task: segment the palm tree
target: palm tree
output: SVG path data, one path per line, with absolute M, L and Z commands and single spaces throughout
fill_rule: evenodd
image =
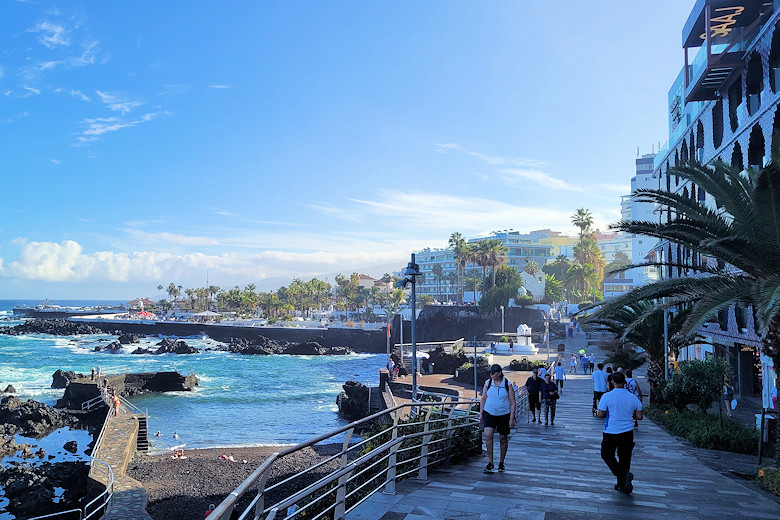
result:
M 603 275 L 606 264 L 603 253 L 598 246 L 596 239 L 590 236 L 583 237 L 580 243 L 575 245 L 573 249 L 574 257 L 581 265 L 590 264 L 593 268 L 596 275 L 596 286 L 601 287 L 603 280 Z
M 507 255 L 509 251 L 506 245 L 500 239 L 488 239 L 488 260 L 491 267 L 492 275 L 492 286 L 495 286 L 496 267 L 497 267 L 505 263 L 507 259 Z
M 567 272 L 564 282 L 564 286 L 569 292 L 569 293 L 577 303 L 584 301 L 589 293 L 594 281 L 594 276 L 595 272 L 592 265 L 588 264 L 583 265 L 577 264 L 573 264 Z
M 437 294 L 439 298 L 443 300 L 442 295 L 441 284 L 443 273 L 443 268 L 441 264 L 437 264 L 433 266 L 432 270 L 437 287 Z
M 576 210 L 576 212 L 571 218 L 574 225 L 580 229 L 579 238 L 580 236 L 580 243 L 589 231 L 593 224 L 593 217 L 589 210 L 582 208 Z
M 775 367 L 780 367 L 780 284 L 780 177 L 780 150 L 774 147 L 772 162 L 761 170 L 748 169 L 746 174 L 718 159 L 712 167 L 690 164 L 670 169 L 668 173 L 696 185 L 711 197 L 713 204 L 700 203 L 696 197 L 659 190 L 642 189 L 634 192 L 637 201 L 656 203 L 669 209 L 669 218 L 664 222 L 621 221 L 613 227 L 622 231 L 658 238 L 669 252 L 673 244 L 682 253 L 675 258 L 668 255 L 652 265 L 677 269 L 681 276 L 661 280 L 635 289 L 626 295 L 609 302 L 612 309 L 638 301 L 667 299 L 658 307 L 672 309 L 690 306 L 690 311 L 682 325 L 682 333 L 691 335 L 716 314 L 735 305 L 752 306 L 756 331 L 761 337 L 763 353 L 772 359 Z M 777 436 L 777 461 L 780 466 L 780 436 Z
M 458 302 L 462 303 L 463 298 L 462 294 L 463 290 L 463 272 L 465 267 L 468 248 L 466 240 L 460 232 L 453 232 L 448 241 L 449 247 L 453 250 L 456 266 L 456 272 L 459 280 L 456 283 L 456 289 L 458 292 Z
M 651 396 L 663 379 L 665 370 L 664 357 L 665 348 L 664 341 L 664 312 L 653 302 L 643 300 L 626 305 L 619 308 L 603 308 L 582 319 L 582 323 L 591 323 L 603 325 L 605 329 L 613 333 L 618 339 L 627 341 L 642 348 L 645 352 L 648 366 L 647 375 Z M 688 311 L 683 311 L 672 315 L 671 323 L 668 325 L 669 351 L 676 352 L 691 342 L 680 332 L 682 323 L 687 317 Z
M 181 285 L 176 285 L 175 283 L 171 282 L 166 290 L 169 296 L 170 303 L 174 304 L 177 297 L 180 295 L 183 288 Z
M 539 270 L 539 266 L 537 261 L 532 260 L 526 260 L 526 262 L 523 270 L 532 277 L 535 278 Z

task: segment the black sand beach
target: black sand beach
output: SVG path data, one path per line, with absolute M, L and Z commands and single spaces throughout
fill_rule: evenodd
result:
M 154 455 L 137 454 L 128 466 L 127 474 L 142 483 L 149 496 L 148 513 L 155 520 L 189 520 L 202 517 L 209 504 L 218 504 L 263 462 L 268 456 L 285 448 L 278 446 L 260 446 L 245 448 L 215 448 L 184 451 L 185 459 L 173 459 L 170 454 Z M 275 463 L 268 485 L 308 467 L 339 451 L 341 446 L 336 444 L 309 447 L 299 452 L 285 457 Z M 237 463 L 219 459 L 223 454 L 234 458 Z

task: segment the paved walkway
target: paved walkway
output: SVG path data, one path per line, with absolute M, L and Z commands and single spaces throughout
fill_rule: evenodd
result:
M 780 503 L 748 485 L 728 478 L 704 466 L 692 454 L 693 449 L 665 432 L 648 419 L 643 420 L 635 433 L 636 446 L 631 469 L 635 475 L 633 495 L 626 496 L 613 489 L 614 478 L 600 457 L 600 444 L 603 421 L 591 415 L 592 387 L 590 376 L 579 374 L 568 377 L 558 408 L 554 428 L 522 421 L 510 439 L 506 473 L 484 474 L 485 457 L 475 457 L 469 462 L 432 471 L 428 481 L 408 480 L 399 483 L 396 495 L 375 494 L 348 516 L 348 520 L 467 520 L 522 519 L 545 520 L 627 518 L 632 520 L 749 518 L 777 520 L 780 516 Z
M 138 427 L 138 421 L 133 415 L 127 415 L 111 416 L 98 451 L 95 456 L 111 466 L 114 478 L 114 492 L 112 500 L 103 518 L 107 520 L 153 520 L 146 512 L 147 494 L 141 483 L 131 478 L 125 474 L 126 467 L 134 452 Z M 96 472 L 95 477 L 102 481 L 103 480 Z

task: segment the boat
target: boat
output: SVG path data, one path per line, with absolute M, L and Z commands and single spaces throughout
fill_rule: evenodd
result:
M 114 314 L 118 312 L 127 312 L 124 307 L 98 305 L 100 306 L 67 307 L 54 304 L 47 299 L 40 304 L 35 306 L 22 305 L 13 308 L 13 314 L 20 317 L 41 318 L 66 318 L 76 316 L 84 316 L 104 314 Z

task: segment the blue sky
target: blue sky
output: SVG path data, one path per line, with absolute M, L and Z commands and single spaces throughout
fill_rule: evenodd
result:
M 286 278 L 375 269 L 375 273 L 404 265 L 414 249 L 443 246 L 454 230 L 471 237 L 499 229 L 574 231 L 569 217 L 581 206 L 591 210 L 602 229 L 618 219 L 620 196 L 628 194 L 638 146 L 643 154 L 667 139 L 666 94 L 682 65 L 681 30 L 694 1 L 658 0 L 651 3 L 618 1 L 500 2 L 423 1 L 175 2 L 0 1 L 0 177 L 4 195 L 0 215 L 0 298 L 128 298 L 157 294 L 157 284 L 204 285 L 207 271 L 211 283 L 226 287 L 251 283 L 267 288 Z

